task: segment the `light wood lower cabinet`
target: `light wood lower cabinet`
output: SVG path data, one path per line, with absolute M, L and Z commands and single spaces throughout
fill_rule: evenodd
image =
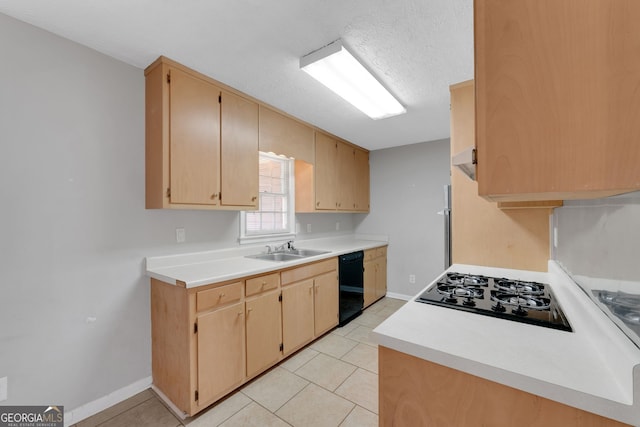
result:
M 321 335 L 338 325 L 338 264 L 336 257 L 270 273 L 188 289 L 183 285 L 173 285 L 151 278 L 152 375 L 154 387 L 187 415 L 194 415 Z
M 333 258 L 303 266 L 286 270 L 281 273 L 282 281 L 283 338 L 284 355 L 290 354 L 337 325 L 339 308 L 338 291 L 337 259 Z
M 317 276 L 314 280 L 314 330 L 316 338 L 321 335 L 336 326 L 337 326 L 339 318 L 339 293 L 337 271 L 335 270 Z
M 241 384 L 245 377 L 245 317 L 244 303 L 240 302 L 224 308 L 199 315 L 197 319 L 197 352 L 198 368 L 197 372 L 198 380 L 198 402 L 210 402 L 232 390 Z
M 283 351 L 285 355 L 290 353 L 296 350 L 312 340 L 314 336 L 314 279 L 308 279 L 288 286 L 284 286 L 282 290 L 282 311 Z
M 247 376 L 251 377 L 261 372 L 276 363 L 281 357 L 281 345 L 282 341 L 280 289 L 257 296 L 246 301 L 246 330 L 247 352 Z
M 475 376 L 384 347 L 379 345 L 379 426 L 411 427 L 418 426 L 463 427 L 487 426 L 500 427 L 522 426 L 537 427 L 557 426 L 570 427 L 619 427 L 627 425 L 622 423 Z
M 364 267 L 364 307 L 367 307 L 376 301 L 382 298 L 386 295 L 387 285 L 387 249 L 384 247 L 372 249 L 365 251 L 363 267 Z

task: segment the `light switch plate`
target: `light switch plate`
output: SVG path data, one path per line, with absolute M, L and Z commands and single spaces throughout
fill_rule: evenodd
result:
M 177 243 L 181 243 L 185 242 L 186 238 L 186 233 L 184 228 L 176 228 L 176 241 Z

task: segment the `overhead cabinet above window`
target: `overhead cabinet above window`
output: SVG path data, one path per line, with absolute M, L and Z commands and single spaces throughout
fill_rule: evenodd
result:
M 475 53 L 477 177 L 479 194 L 495 201 L 551 200 L 601 197 L 640 189 L 640 119 L 640 49 L 640 2 L 636 0 L 522 0 L 518 1 L 476 0 L 475 5 Z

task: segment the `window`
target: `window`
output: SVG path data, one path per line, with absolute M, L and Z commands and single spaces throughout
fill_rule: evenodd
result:
M 294 162 L 290 159 L 272 154 L 263 153 L 259 154 L 259 211 L 246 211 L 241 213 L 241 230 L 240 241 L 244 243 L 272 239 L 290 238 L 294 236 L 294 185 L 293 172 Z

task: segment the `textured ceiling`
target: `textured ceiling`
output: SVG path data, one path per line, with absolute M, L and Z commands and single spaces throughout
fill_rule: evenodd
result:
M 449 84 L 473 78 L 473 0 L 234 0 L 0 0 L 0 12 L 37 26 L 143 69 L 162 54 L 334 134 L 371 150 L 441 139 L 449 136 Z M 372 120 L 299 70 L 299 58 L 340 37 L 350 49 L 406 107 L 407 114 L 377 121 Z

